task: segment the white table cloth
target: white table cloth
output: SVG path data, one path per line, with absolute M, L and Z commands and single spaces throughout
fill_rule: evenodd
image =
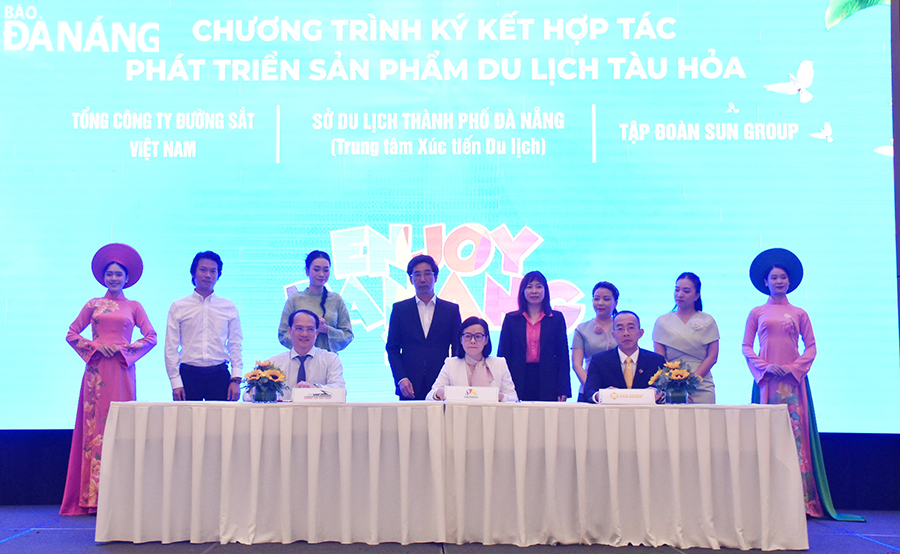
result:
M 808 549 L 806 521 L 797 453 L 785 406 L 601 406 L 549 403 L 483 405 L 447 403 L 445 417 L 447 489 L 447 537 L 450 542 L 519 545 L 566 543 L 722 548 Z
M 787 413 L 783 406 L 598 406 L 570 403 L 536 403 L 481 405 L 431 403 L 344 404 L 316 406 L 227 403 L 130 403 L 113 403 L 105 431 L 96 532 L 96 541 L 261 543 L 266 542 L 420 542 L 536 544 L 567 543 L 721 548 L 808 549 L 798 461 Z
M 437 403 L 343 404 L 308 406 L 285 404 L 257 405 L 240 403 L 112 403 L 105 433 L 101 469 L 96 541 L 260 543 L 264 542 L 327 541 L 378 543 L 444 542 L 443 405 Z

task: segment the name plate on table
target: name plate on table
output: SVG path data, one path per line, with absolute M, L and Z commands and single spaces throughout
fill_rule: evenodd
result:
M 309 404 L 328 403 L 344 403 L 346 400 L 346 388 L 293 388 L 291 391 L 292 402 L 297 403 Z
M 601 404 L 632 405 L 638 405 L 655 404 L 656 388 L 634 389 L 621 389 L 609 388 L 599 390 L 599 399 Z
M 457 386 L 447 386 L 444 390 L 445 399 L 449 401 L 479 403 L 494 403 L 499 402 L 499 387 L 479 387 Z

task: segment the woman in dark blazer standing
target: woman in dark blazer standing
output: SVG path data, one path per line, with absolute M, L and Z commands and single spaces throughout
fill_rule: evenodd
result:
M 520 401 L 565 401 L 571 394 L 569 357 L 565 320 L 561 312 L 551 310 L 547 278 L 537 270 L 525 275 L 520 284 L 518 295 L 519 310 L 505 314 L 499 340 L 498 356 L 506 359 Z

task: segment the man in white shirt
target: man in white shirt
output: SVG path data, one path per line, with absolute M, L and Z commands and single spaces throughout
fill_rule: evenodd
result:
M 237 401 L 240 396 L 240 385 L 243 367 L 241 355 L 242 334 L 238 311 L 233 302 L 214 294 L 214 287 L 222 272 L 222 261 L 219 255 L 210 251 L 196 253 L 191 266 L 192 282 L 195 286 L 194 293 L 172 303 L 168 315 L 165 342 L 165 364 L 173 391 L 173 400 L 220 400 Z
M 287 376 L 285 384 L 292 389 L 296 387 L 305 388 L 317 387 L 322 388 L 346 388 L 342 373 L 343 369 L 340 359 L 337 354 L 314 346 L 319 324 L 319 317 L 311 311 L 302 309 L 294 312 L 288 317 L 289 334 L 292 344 L 292 349 L 273 356 L 268 359 Z

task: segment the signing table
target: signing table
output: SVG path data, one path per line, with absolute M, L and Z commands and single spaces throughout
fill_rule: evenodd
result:
M 594 406 L 574 403 L 468 404 L 416 403 L 305 405 L 254 405 L 234 403 L 131 403 L 112 404 L 105 433 L 96 541 L 261 543 L 266 542 L 433 542 L 531 545 L 565 543 L 722 548 L 805 549 L 809 546 L 797 455 L 786 409 L 782 406 Z
M 521 545 L 567 543 L 721 548 L 808 549 L 805 512 L 797 453 L 785 406 L 596 406 L 581 404 L 534 403 L 471 406 L 447 404 L 445 416 L 447 489 L 447 540 L 452 543 L 503 543 Z
M 443 406 L 439 403 L 333 404 L 318 406 L 211 402 L 149 403 L 112 403 L 105 432 L 96 531 L 97 541 L 262 543 L 266 542 L 327 541 L 378 543 L 444 542 Z

